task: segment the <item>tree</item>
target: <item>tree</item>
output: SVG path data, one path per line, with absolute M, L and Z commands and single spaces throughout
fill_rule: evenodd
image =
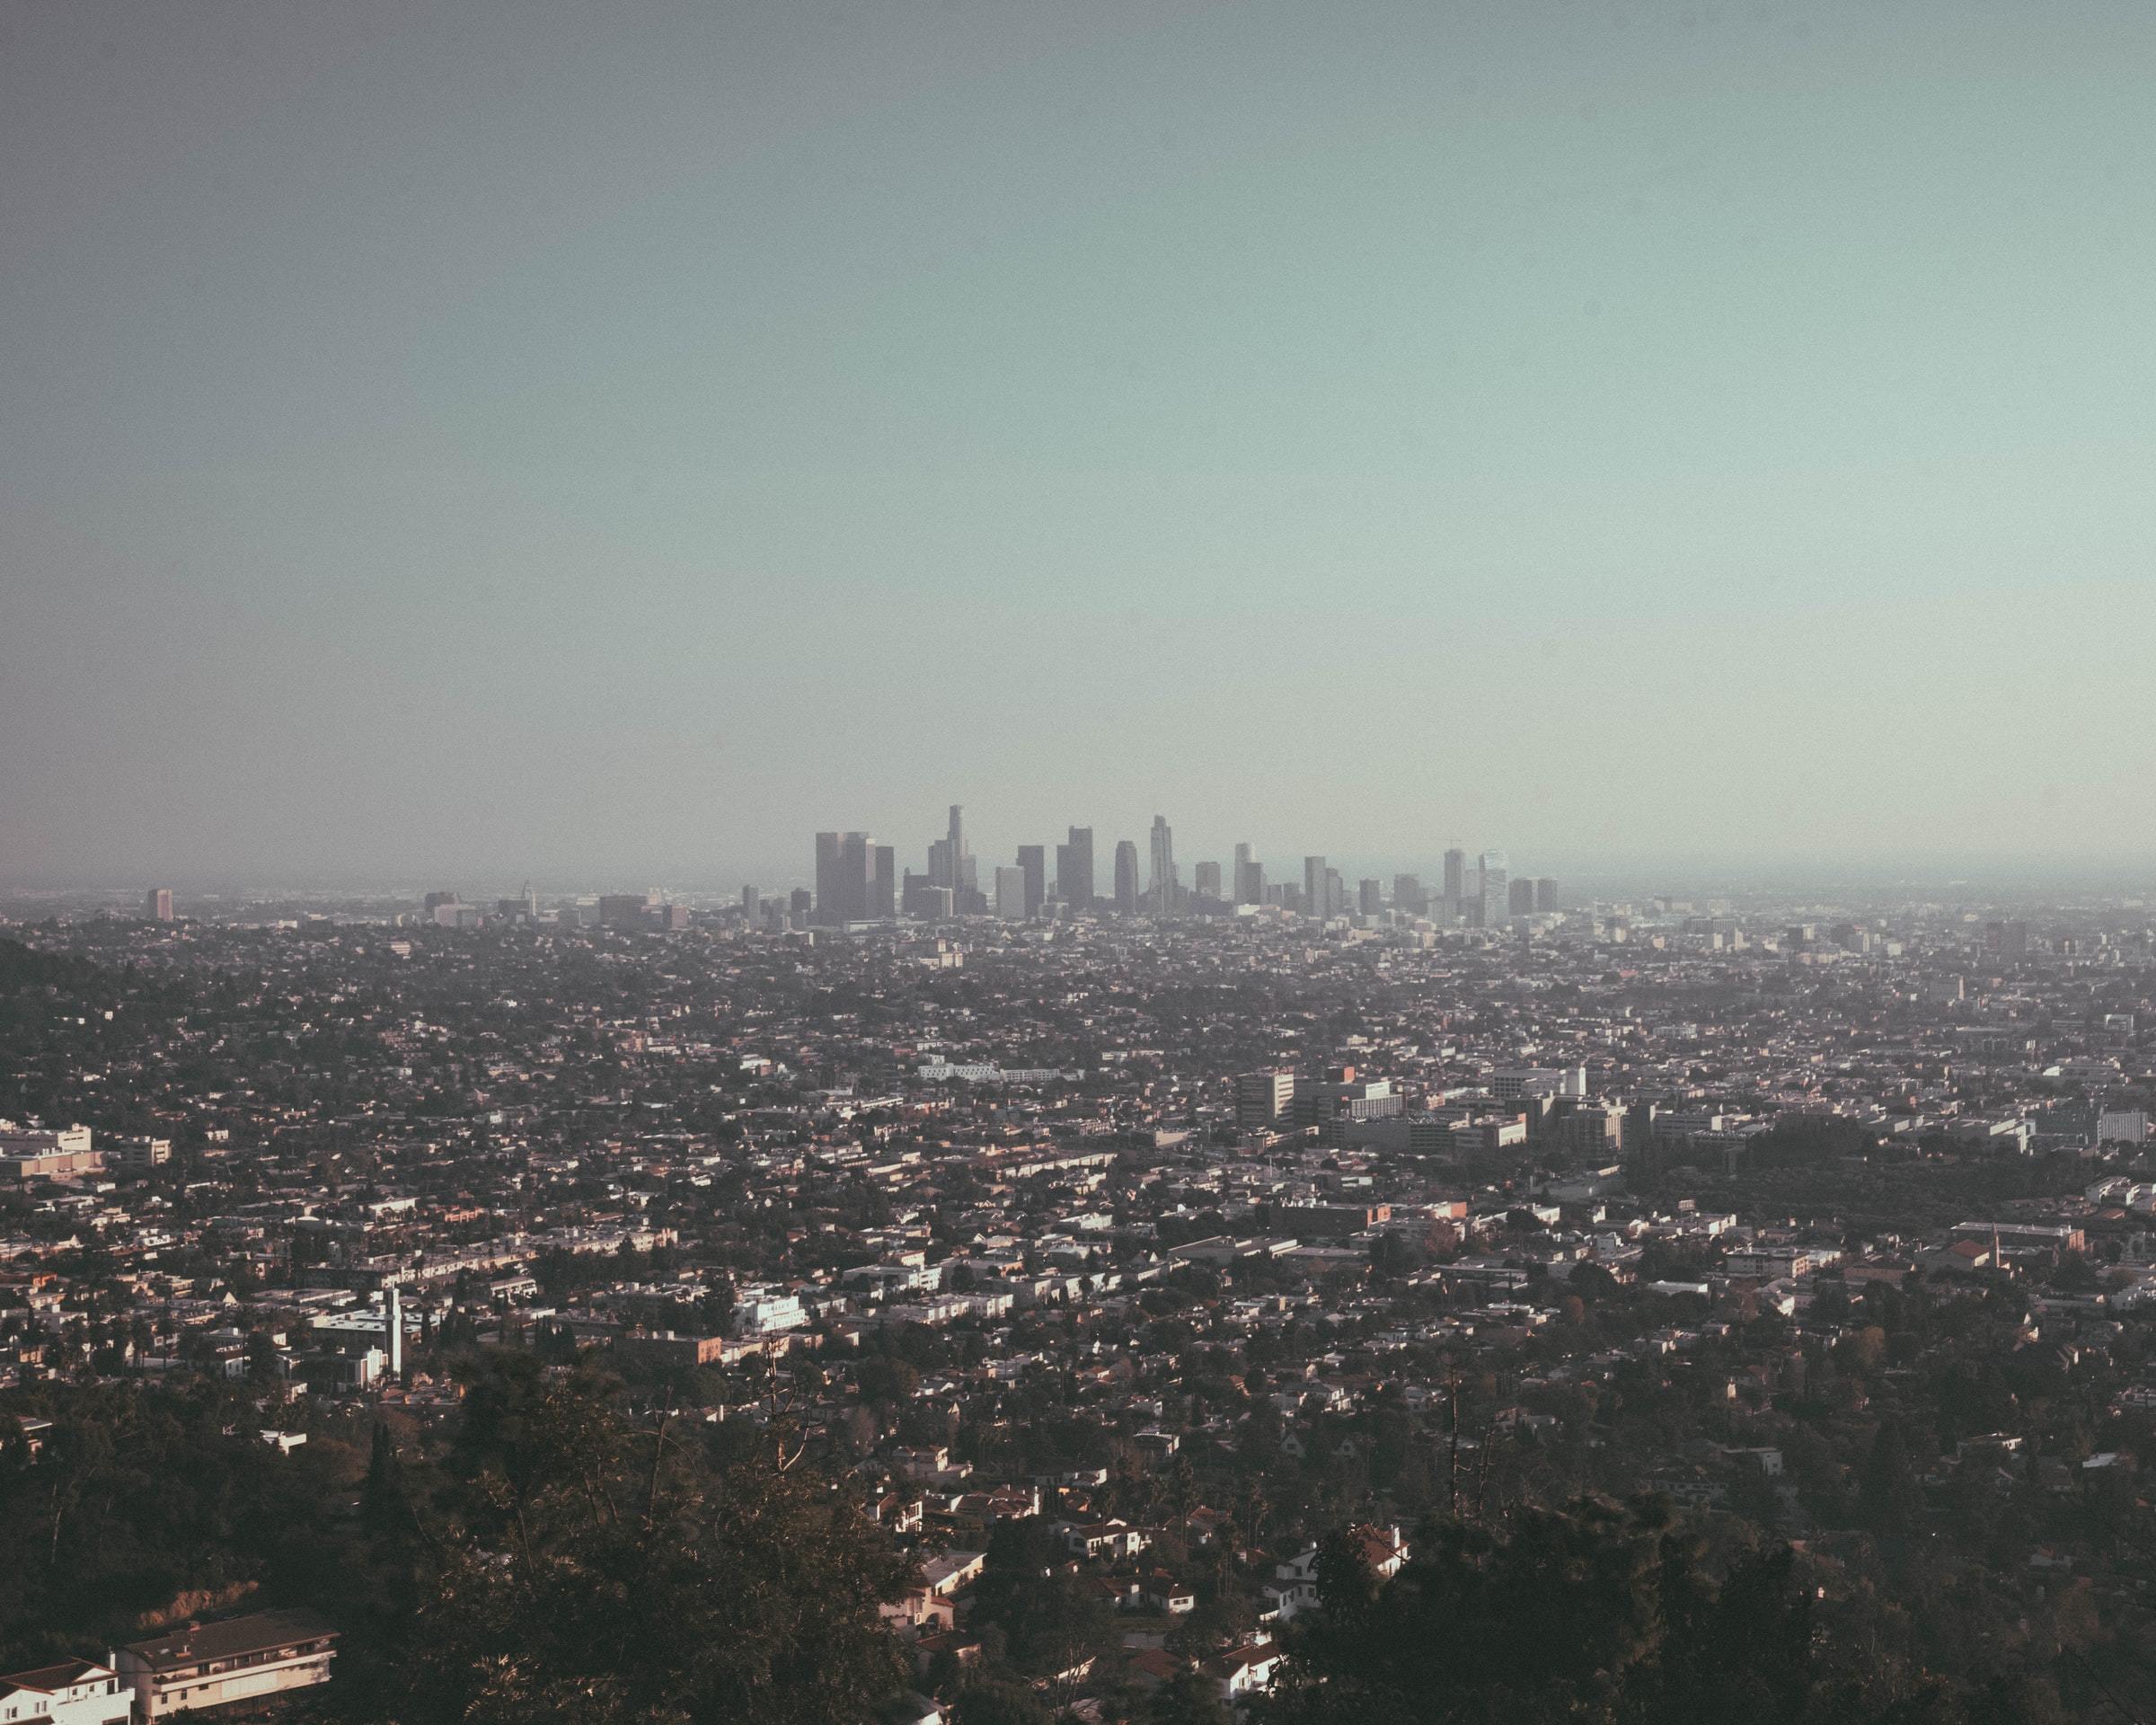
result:
M 862 1360 L 856 1370 L 856 1380 L 862 1401 L 875 1406 L 888 1405 L 903 1407 L 911 1398 L 919 1380 L 919 1370 L 904 1359 L 870 1355 Z
M 1219 1684 L 1199 1668 L 1185 1668 L 1158 1686 L 1149 1700 L 1144 1717 L 1149 1725 L 1228 1725 L 1232 1716 L 1221 1693 Z
M 1859 1515 L 1863 1525 L 1882 1540 L 1901 1540 L 1912 1531 L 1922 1499 L 1910 1460 L 1900 1422 L 1890 1417 L 1881 1421 L 1862 1468 L 1859 1491 Z
M 395 1443 L 385 1425 L 378 1423 L 373 1427 L 367 1470 L 361 1492 L 361 1522 L 370 1535 L 382 1535 L 402 1531 L 410 1526 L 411 1517 Z
M 1018 1684 L 981 1681 L 968 1684 L 959 1692 L 952 1703 L 951 1713 L 956 1725 L 1051 1725 L 1050 1711 L 1029 1687 Z
M 904 1588 L 907 1566 L 854 1508 L 813 1473 L 780 1468 L 762 1447 L 729 1462 L 702 1429 L 631 1424 L 605 1382 L 587 1374 L 544 1376 L 514 1356 L 487 1363 L 472 1384 L 455 1462 L 463 1473 L 458 1517 L 424 1592 L 394 1719 L 402 1725 L 510 1725 L 510 1721 L 643 1725 L 683 1720 L 787 1725 L 861 1716 L 898 1686 L 904 1666 L 877 1608 Z

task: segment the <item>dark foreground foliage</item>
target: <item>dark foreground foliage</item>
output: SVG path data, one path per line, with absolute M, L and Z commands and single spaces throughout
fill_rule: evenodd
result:
M 1391 1580 L 1380 1581 L 1352 1541 L 1337 1536 L 1321 1548 L 1321 1609 L 1288 1632 L 1292 1656 L 1285 1682 L 1258 1710 L 1264 1725 L 1706 1725 L 1743 1718 L 1769 1725 L 2061 1725 L 2068 1718 L 2117 1717 L 2111 1694 L 2063 1620 L 2003 1624 L 1955 1671 L 1932 1668 L 1916 1619 L 1877 1588 L 1877 1579 L 1823 1553 L 1776 1544 L 1710 1556 L 1692 1524 L 1672 1520 L 1659 1499 L 1625 1506 L 1587 1498 L 1561 1509 L 1519 1509 L 1498 1529 L 1456 1522 L 1427 1525 L 1413 1559 Z
M 270 1602 L 323 1609 L 343 1630 L 336 1683 L 314 1704 L 339 1719 L 408 1725 L 640 1724 L 696 1721 L 792 1725 L 863 1718 L 899 1687 L 904 1667 L 876 1607 L 903 1588 L 908 1565 L 823 1476 L 788 1466 L 760 1431 L 628 1415 L 610 1381 L 591 1370 L 546 1371 L 529 1355 L 500 1354 L 468 1361 L 469 1396 L 454 1439 L 439 1449 L 378 1425 L 359 1442 L 323 1432 L 287 1458 L 259 1442 L 243 1400 L 205 1384 L 182 1393 L 57 1393 L 40 1455 L 9 1444 L 0 1472 L 0 1669 L 101 1648 L 143 1634 L 164 1615 Z

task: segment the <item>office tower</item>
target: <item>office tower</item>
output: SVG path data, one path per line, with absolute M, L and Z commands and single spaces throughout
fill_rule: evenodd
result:
M 743 885 L 740 896 L 740 906 L 745 921 L 752 924 L 758 921 L 760 907 L 760 894 L 754 885 Z
M 1444 854 L 1442 894 L 1448 916 L 1457 916 L 1466 898 L 1465 883 L 1466 862 L 1464 851 L 1452 847 Z
M 1172 852 L 1172 832 L 1163 816 L 1155 814 L 1150 835 L 1150 882 L 1147 894 L 1153 914 L 1164 919 L 1175 914 L 1178 886 Z
M 1137 854 L 1135 842 L 1126 839 L 1118 843 L 1114 857 L 1114 899 L 1118 914 L 1134 916 L 1138 912 L 1140 893 Z
M 1381 913 L 1383 907 L 1381 882 L 1377 878 L 1365 878 L 1360 880 L 1358 888 L 1358 911 L 1362 916 L 1374 916 Z
M 865 919 L 870 915 L 871 849 L 869 835 L 860 832 L 826 833 L 817 835 L 817 882 L 814 916 L 818 924 L 828 926 Z
M 952 889 L 957 883 L 957 875 L 948 838 L 932 841 L 928 850 L 927 878 L 932 885 Z
M 155 889 L 148 892 L 146 901 L 146 917 L 153 922 L 168 923 L 173 921 L 172 893 L 170 889 Z
M 1253 847 L 1247 842 L 1235 845 L 1232 884 L 1234 893 L 1234 902 L 1241 904 L 1262 904 L 1265 900 L 1262 866 L 1253 854 Z
M 1509 915 L 1509 904 L 1507 854 L 1501 851 L 1486 851 L 1480 854 L 1479 869 L 1483 926 L 1491 927 L 1502 924 Z
M 1510 880 L 1508 887 L 1508 913 L 1515 916 L 1533 914 L 1534 907 L 1534 882 L 1531 878 L 1522 877 Z
M 1027 916 L 1027 878 L 1024 869 L 1013 867 L 996 867 L 994 872 L 994 914 L 1000 920 L 1022 922 Z
M 867 914 L 873 918 L 888 920 L 897 916 L 897 894 L 895 847 L 888 845 L 871 846 L 871 864 Z
M 1330 917 L 1345 914 L 1348 902 L 1343 877 L 1339 870 L 1329 868 L 1326 871 L 1325 915 Z
M 1217 903 L 1223 899 L 1223 884 L 1221 865 L 1216 862 L 1206 862 L 1197 864 L 1194 873 L 1194 890 L 1197 898 Z
M 1056 848 L 1057 892 L 1075 910 L 1090 910 L 1096 898 L 1092 828 L 1069 827 L 1067 843 Z
M 1292 1112 L 1295 1089 L 1295 1078 L 1293 1071 L 1275 1069 L 1239 1075 L 1236 1083 L 1235 1103 L 1237 1126 L 1247 1129 L 1270 1127 Z
M 1553 878 L 1541 877 L 1534 880 L 1534 910 L 1539 913 L 1554 912 L 1557 908 L 1557 883 Z
M 816 876 L 814 920 L 820 924 L 828 924 L 840 921 L 839 907 L 843 891 L 840 882 L 841 861 L 841 834 L 835 832 L 818 832 L 816 836 Z
M 791 891 L 788 906 L 788 913 L 791 919 L 796 925 L 806 925 L 812 916 L 812 901 L 810 890 L 804 888 L 797 888 Z
M 849 922 L 865 920 L 869 915 L 872 859 L 870 835 L 861 832 L 849 832 L 842 835 L 840 853 L 841 881 L 843 892 L 840 920 Z
M 1029 917 L 1038 914 L 1046 900 L 1046 846 L 1037 845 L 1019 846 L 1016 862 L 1025 879 L 1025 915 Z
M 1304 862 L 1302 909 L 1306 916 L 1321 918 L 1326 915 L 1329 870 L 1323 855 L 1306 855 Z
M 942 883 L 952 887 L 961 893 L 975 887 L 977 882 L 966 839 L 961 805 L 950 805 L 947 839 L 950 879 Z

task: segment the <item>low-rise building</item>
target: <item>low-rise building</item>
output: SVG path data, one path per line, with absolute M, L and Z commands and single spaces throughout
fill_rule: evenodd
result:
M 303 1610 L 272 1610 L 208 1623 L 194 1623 L 118 1650 L 113 1663 L 119 1679 L 132 1691 L 137 1721 L 243 1703 L 258 1704 L 291 1693 L 328 1683 L 338 1632 L 315 1613 Z

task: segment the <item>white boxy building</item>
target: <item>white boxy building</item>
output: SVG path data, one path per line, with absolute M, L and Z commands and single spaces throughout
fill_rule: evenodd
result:
M 133 1694 L 138 1724 L 172 1715 L 267 1701 L 288 1692 L 311 1688 L 329 1681 L 337 1632 L 321 1617 L 305 1610 L 275 1610 L 211 1623 L 190 1624 L 118 1650 L 112 1662 L 120 1680 Z
M 112 1668 L 82 1659 L 0 1676 L 0 1725 L 128 1725 L 133 1698 Z

